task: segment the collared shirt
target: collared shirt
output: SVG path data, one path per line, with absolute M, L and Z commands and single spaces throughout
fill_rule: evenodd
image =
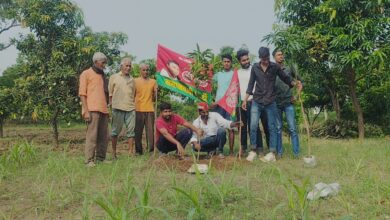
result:
M 276 103 L 279 108 L 280 106 L 280 108 L 289 106 L 291 103 L 292 93 L 291 88 L 282 81 L 281 80 L 278 76 L 275 83 L 276 89 Z M 295 77 L 299 80 L 302 81 L 301 78 L 290 69 L 285 67 L 286 66 L 283 66 L 281 67 L 284 72 L 291 77 Z
M 224 96 L 227 90 L 228 89 L 233 76 L 233 70 L 231 70 L 227 72 L 224 71 L 216 73 L 213 77 L 213 81 L 217 82 L 217 89 L 215 101 L 217 102 L 218 101 Z
M 141 77 L 139 77 L 135 79 L 135 101 L 136 111 L 141 112 L 154 112 L 153 100 L 153 96 L 155 87 L 157 87 L 156 82 L 156 80 L 148 78 L 149 79 L 145 79 Z
M 88 111 L 95 111 L 103 113 L 108 114 L 108 109 L 106 97 L 104 90 L 104 83 L 102 75 L 96 73 L 91 67 L 81 73 L 80 77 L 79 86 L 79 96 L 85 96 L 87 104 Z M 82 109 L 82 113 L 85 113 L 86 109 Z
M 232 121 L 227 120 L 223 118 L 220 114 L 213 112 L 209 112 L 209 116 L 206 124 L 203 122 L 200 116 L 196 119 L 194 120 L 193 125 L 198 128 L 202 129 L 204 132 L 204 134 L 202 138 L 204 138 L 217 135 L 217 132 L 218 128 L 223 128 L 225 129 L 230 128 Z M 193 132 L 193 135 L 190 141 L 190 142 L 198 140 L 195 132 Z
M 172 114 L 171 117 L 170 121 L 165 121 L 161 116 L 157 118 L 156 123 L 156 140 L 158 140 L 160 138 L 161 134 L 159 130 L 163 128 L 165 128 L 168 132 L 168 133 L 174 137 L 176 135 L 177 131 L 177 126 L 179 125 L 183 125 L 186 121 L 185 119 L 180 116 L 176 114 Z
M 109 80 L 109 96 L 112 97 L 112 108 L 124 111 L 133 111 L 135 108 L 135 85 L 133 77 L 129 75 L 125 75 L 121 72 L 112 75 Z
M 255 84 L 256 83 L 255 91 L 253 93 L 253 100 L 263 105 L 267 105 L 275 101 L 276 97 L 276 91 L 275 86 L 276 76 L 279 76 L 280 79 L 291 87 L 294 87 L 291 85 L 292 79 L 276 64 L 271 61 L 265 72 L 262 69 L 259 63 L 254 64 L 251 71 L 251 75 L 246 93 L 251 95 Z

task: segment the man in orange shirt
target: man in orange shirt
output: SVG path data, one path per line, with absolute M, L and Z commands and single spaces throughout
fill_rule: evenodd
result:
M 105 161 L 108 142 L 108 108 L 107 104 L 108 84 L 103 71 L 107 62 L 107 58 L 102 52 L 96 52 L 93 56 L 93 66 L 90 68 L 82 72 L 80 76 L 79 94 L 82 104 L 82 116 L 87 123 L 85 154 L 86 163 L 89 168 L 95 166 L 95 161 Z
M 135 94 L 136 112 L 135 139 L 136 153 L 143 154 L 142 141 L 142 137 L 144 126 L 146 131 L 147 149 L 151 152 L 154 148 L 154 123 L 155 117 L 154 112 L 155 110 L 153 104 L 153 97 L 155 97 L 157 93 L 157 84 L 155 80 L 149 78 L 149 72 L 150 70 L 149 65 L 142 63 L 144 64 L 140 64 L 140 77 L 135 79 L 136 95 Z

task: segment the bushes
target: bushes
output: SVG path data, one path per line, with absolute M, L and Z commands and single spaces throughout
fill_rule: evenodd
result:
M 312 131 L 312 135 L 316 137 L 320 137 L 341 138 L 351 138 L 358 137 L 358 127 L 356 122 L 349 121 L 343 120 L 338 121 L 334 120 L 329 120 L 319 126 L 313 127 Z M 382 130 L 379 126 L 365 123 L 365 131 L 366 137 L 383 137 L 384 135 L 383 131 Z

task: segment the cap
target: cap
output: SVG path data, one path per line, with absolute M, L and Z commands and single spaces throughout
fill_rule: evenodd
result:
M 198 108 L 199 110 L 208 111 L 209 109 L 209 107 L 207 103 L 205 102 L 201 102 L 199 103 L 198 104 Z

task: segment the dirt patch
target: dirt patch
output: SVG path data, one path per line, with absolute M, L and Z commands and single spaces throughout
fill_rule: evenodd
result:
M 158 169 L 169 170 L 173 170 L 181 172 L 186 172 L 191 166 L 194 162 L 194 160 L 191 156 L 181 160 L 177 157 L 173 155 L 168 156 L 162 157 L 155 160 L 151 163 Z M 223 159 L 216 156 L 210 159 L 206 159 L 204 155 L 199 158 L 198 164 L 208 164 L 211 169 L 222 170 L 231 170 L 234 166 L 246 164 L 251 164 L 247 161 L 245 159 L 241 159 L 241 160 L 236 157 L 228 156 Z

